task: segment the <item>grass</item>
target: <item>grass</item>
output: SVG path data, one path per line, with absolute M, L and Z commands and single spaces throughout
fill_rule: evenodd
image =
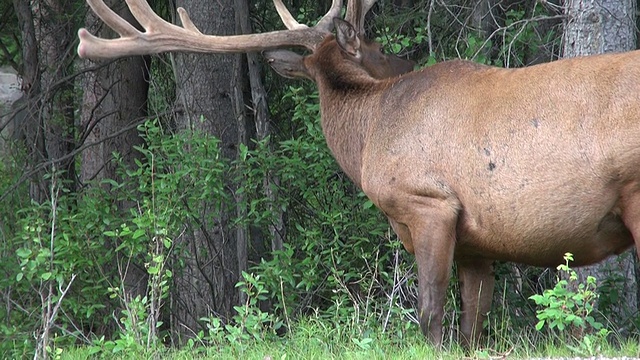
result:
M 575 324 L 570 321 L 577 316 L 584 318 L 591 313 L 556 311 L 555 318 L 562 326 L 544 326 L 537 332 L 535 316 L 517 315 L 505 301 L 490 314 L 487 324 L 488 331 L 477 350 L 468 352 L 459 347 L 455 339 L 456 320 L 460 315 L 452 307 L 445 317 L 445 341 L 442 349 L 436 349 L 428 343 L 420 332 L 417 324 L 406 320 L 411 311 L 399 309 L 389 312 L 389 320 L 383 332 L 379 313 L 369 312 L 363 316 L 361 312 L 338 306 L 333 314 L 319 312 L 295 320 L 286 334 L 281 336 L 276 335 L 272 325 L 281 323 L 275 315 L 262 313 L 251 301 L 227 326 L 213 318 L 205 322 L 207 329 L 199 333 L 196 338 L 189 339 L 182 348 L 170 348 L 160 345 L 149 349 L 134 339 L 146 337 L 145 323 L 139 323 L 140 318 L 122 318 L 123 332 L 114 339 L 101 342 L 102 352 L 92 356 L 92 347 L 68 348 L 54 348 L 55 359 L 83 359 L 92 358 L 115 359 L 163 359 L 174 360 L 217 359 L 246 359 L 269 360 L 302 359 L 361 359 L 365 360 L 388 359 L 505 359 L 627 357 L 640 359 L 640 343 L 637 330 L 630 332 L 636 337 L 624 338 L 613 330 L 600 332 L 594 321 L 590 323 Z M 564 298 L 551 297 L 547 294 L 549 298 L 564 306 L 569 301 Z M 559 308 L 554 306 L 542 310 L 549 311 Z M 604 317 L 604 323 L 609 324 Z
M 383 333 L 365 330 L 353 326 L 337 324 L 316 318 L 309 318 L 293 324 L 293 331 L 281 337 L 274 335 L 263 341 L 247 340 L 231 342 L 224 340 L 218 340 L 213 343 L 196 342 L 181 349 L 172 349 L 162 348 L 151 351 L 121 351 L 114 354 L 103 353 L 101 358 L 112 359 L 157 359 L 180 360 L 213 359 L 240 359 L 273 360 L 296 359 L 343 359 L 348 360 L 407 359 L 494 359 L 498 358 L 521 359 L 551 357 L 551 358 L 599 355 L 611 357 L 626 356 L 640 358 L 640 346 L 637 340 L 611 341 L 602 345 L 595 354 L 582 354 L 557 341 L 553 343 L 533 331 L 528 334 L 522 334 L 506 339 L 487 339 L 487 346 L 472 353 L 466 353 L 454 342 L 448 341 L 444 350 L 438 351 L 427 343 L 415 324 L 411 324 L 395 331 Z M 86 359 L 91 358 L 88 347 L 62 349 L 59 359 Z M 611 342 L 620 343 L 614 346 Z

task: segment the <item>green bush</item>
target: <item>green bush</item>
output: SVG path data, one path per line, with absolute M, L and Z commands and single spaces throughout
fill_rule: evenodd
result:
M 287 242 L 282 249 L 263 259 L 252 270 L 261 275 L 275 310 L 289 318 L 318 311 L 345 323 L 353 321 L 367 323 L 379 320 L 387 303 L 384 293 L 391 293 L 393 288 L 392 255 L 400 246 L 384 217 L 346 177 L 336 164 L 327 147 L 320 127 L 317 94 L 300 87 L 291 87 L 285 99 L 293 105 L 292 126 L 300 130 L 288 139 L 280 140 L 270 154 L 260 142 L 253 151 L 243 148 L 240 167 L 244 169 L 245 183 L 241 190 L 249 200 L 246 222 L 264 227 L 276 220 L 270 208 L 287 212 Z M 262 179 L 268 174 L 279 179 L 280 186 L 276 188 L 278 204 L 267 204 L 268 200 L 261 193 Z
M 540 308 L 537 312 L 537 317 L 539 321 L 536 325 L 536 330 L 540 331 L 546 326 L 556 337 L 564 341 L 577 342 L 576 346 L 570 345 L 572 349 L 583 355 L 593 356 L 599 351 L 599 347 L 606 338 L 609 332 L 603 325 L 594 318 L 595 305 L 598 298 L 596 290 L 596 278 L 588 276 L 585 283 L 577 283 L 577 273 L 569 267 L 569 262 L 574 260 L 572 254 L 566 253 L 564 257 L 565 263 L 558 266 L 557 282 L 553 289 L 546 289 L 542 295 L 534 295 L 530 297 Z

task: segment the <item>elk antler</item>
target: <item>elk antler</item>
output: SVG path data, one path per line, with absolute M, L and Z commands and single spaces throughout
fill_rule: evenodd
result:
M 332 29 L 332 19 L 339 15 L 342 5 L 342 0 L 333 0 L 331 8 L 315 27 L 310 28 L 297 22 L 283 4 L 281 0 L 274 0 L 275 7 L 288 30 L 274 31 L 266 33 L 226 36 L 205 35 L 200 32 L 190 19 L 186 11 L 182 8 L 177 9 L 183 27 L 172 24 L 159 17 L 144 0 L 126 0 L 129 10 L 146 31 L 140 31 L 119 16 L 101 0 L 86 0 L 95 13 L 110 27 L 121 36 L 116 39 L 104 39 L 96 37 L 83 28 L 78 31 L 79 39 L 78 53 L 81 58 L 105 59 L 136 55 L 152 54 L 173 51 L 213 53 L 232 53 L 265 50 L 293 46 L 302 46 L 313 51 Z
M 357 31 L 364 36 L 364 19 L 366 15 L 371 8 L 377 0 L 349 0 L 347 6 L 345 20 L 352 24 Z

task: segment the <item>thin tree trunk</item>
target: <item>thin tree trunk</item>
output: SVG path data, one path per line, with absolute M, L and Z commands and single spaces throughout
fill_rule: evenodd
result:
M 75 135 L 73 91 L 74 87 L 72 81 L 66 79 L 72 69 L 73 52 L 72 45 L 75 40 L 75 34 L 72 23 L 66 16 L 72 12 L 70 2 L 59 0 L 35 0 L 31 2 L 37 42 L 39 47 L 38 56 L 40 68 L 45 70 L 40 73 L 39 117 L 44 137 L 44 143 L 45 159 L 50 160 L 59 159 L 70 153 L 75 147 Z M 63 178 L 67 180 L 66 187 L 74 188 L 76 177 L 74 160 L 70 159 L 58 164 L 55 168 L 47 169 L 49 171 L 64 171 Z M 47 192 L 48 185 L 43 187 L 41 191 Z
M 480 41 L 485 41 L 492 33 L 497 26 L 497 25 L 492 14 L 493 7 L 495 6 L 495 0 L 477 0 L 474 5 L 471 15 L 471 22 L 474 30 Z M 483 60 L 489 59 L 491 55 L 492 50 L 491 46 L 485 45 L 479 52 L 479 54 Z
M 22 89 L 25 94 L 23 115 L 21 123 L 15 123 L 16 130 L 24 134 L 24 140 L 29 162 L 24 171 L 33 173 L 30 179 L 30 198 L 36 202 L 40 202 L 45 199 L 46 193 L 39 184 L 43 176 L 43 172 L 33 172 L 34 168 L 46 159 L 44 147 L 44 139 L 43 128 L 39 121 L 37 100 L 40 95 L 40 82 L 38 52 L 38 42 L 36 38 L 36 30 L 31 7 L 29 2 L 21 0 L 13 0 L 14 5 L 22 36 L 22 48 L 23 66 L 20 72 L 22 79 Z
M 232 82 L 234 85 L 232 90 L 233 96 L 234 110 L 236 115 L 238 134 L 238 143 L 247 145 L 249 138 L 249 130 L 248 118 L 246 112 L 246 103 L 245 98 L 246 82 L 241 80 L 246 78 L 245 74 L 247 73 L 245 56 L 235 56 L 234 71 L 233 70 L 234 77 Z M 235 230 L 238 265 L 238 274 L 241 274 L 248 269 L 248 256 L 249 244 L 251 237 L 249 228 L 245 225 L 239 224 Z M 243 219 L 247 216 L 246 194 L 239 192 L 234 192 L 234 200 L 236 208 L 236 215 L 238 219 Z M 239 293 L 239 302 L 243 303 L 247 300 L 245 294 Z M 236 32 L 240 34 L 238 15 L 236 13 Z M 235 186 L 242 186 L 240 183 Z
M 253 116 L 256 129 L 256 134 L 258 141 L 262 141 L 268 138 L 271 134 L 271 130 L 269 112 L 267 100 L 267 94 L 262 81 L 262 74 L 261 67 L 262 57 L 257 53 L 248 53 L 246 55 L 251 92 Z M 271 240 L 271 251 L 282 250 L 285 237 L 285 230 L 283 212 L 279 207 L 273 206 L 277 201 L 277 194 L 273 189 L 279 186 L 279 179 L 269 172 L 265 177 L 263 184 L 265 197 L 269 199 L 269 210 L 273 215 L 273 221 L 269 226 L 269 233 Z M 249 19 L 249 9 L 247 0 L 236 0 L 236 10 L 241 32 L 245 34 L 252 33 L 252 28 Z
M 15 125 L 24 128 L 26 150 L 28 151 L 28 163 L 24 170 L 32 174 L 30 185 L 30 196 L 33 202 L 44 204 L 49 201 L 53 217 L 52 224 L 55 225 L 56 204 L 58 181 L 62 181 L 63 187 L 71 191 L 75 191 L 75 163 L 72 158 L 64 161 L 59 161 L 72 152 L 75 146 L 73 83 L 70 79 L 73 57 L 69 51 L 73 42 L 72 22 L 66 17 L 70 12 L 70 3 L 56 0 L 33 0 L 29 2 L 14 1 L 14 6 L 22 29 L 25 82 L 22 89 L 27 93 L 24 112 L 20 116 L 25 123 Z M 35 333 L 36 346 L 34 358 L 48 358 L 47 348 L 50 344 L 50 333 L 57 314 L 52 299 L 62 294 L 57 292 L 52 279 L 45 281 L 41 281 L 37 291 L 41 302 L 41 323 Z M 55 226 L 51 231 L 51 250 L 55 236 Z M 48 261 L 53 264 L 55 252 L 51 251 Z M 53 175 L 45 178 L 46 172 Z

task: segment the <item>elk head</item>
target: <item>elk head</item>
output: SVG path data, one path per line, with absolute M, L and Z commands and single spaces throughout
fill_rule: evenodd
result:
M 100 0 L 86 0 L 94 12 L 110 27 L 121 36 L 117 39 L 104 39 L 96 37 L 83 28 L 78 31 L 80 42 L 77 50 L 80 57 L 94 59 L 105 59 L 136 55 L 144 55 L 165 52 L 235 53 L 255 51 L 265 51 L 265 56 L 272 67 L 281 75 L 292 78 L 302 77 L 314 80 L 318 71 L 314 57 L 320 47 L 336 43 L 345 63 L 351 63 L 374 78 L 379 79 L 397 76 L 412 71 L 414 63 L 396 56 L 382 53 L 380 45 L 363 37 L 363 24 L 365 16 L 376 0 L 350 1 L 347 7 L 346 21 L 338 18 L 342 5 L 342 0 L 334 0 L 330 9 L 313 28 L 296 22 L 281 0 L 274 0 L 274 6 L 288 30 L 274 31 L 265 33 L 229 36 L 203 35 L 192 22 L 183 7 L 177 9 L 183 27 L 168 23 L 153 12 L 149 5 L 143 0 L 126 0 L 128 7 L 145 31 L 140 31 L 120 17 Z M 311 55 L 305 56 L 283 49 L 288 47 L 302 47 L 311 51 Z M 334 37 L 330 32 L 335 25 L 338 34 Z

